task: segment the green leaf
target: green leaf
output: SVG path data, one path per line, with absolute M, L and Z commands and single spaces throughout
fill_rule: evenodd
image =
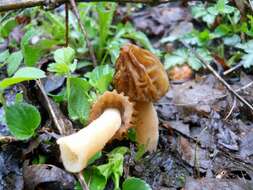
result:
M 99 34 L 99 44 L 98 59 L 101 60 L 102 58 L 102 56 L 106 46 L 106 42 L 109 34 L 110 32 L 110 28 L 112 21 L 114 13 L 116 9 L 117 4 L 113 3 L 99 2 L 96 7 L 96 10 L 98 14 L 98 18 Z
M 3 62 L 7 61 L 6 60 L 9 56 L 9 50 L 6 50 L 0 53 L 0 63 Z
M 12 53 L 8 58 L 6 61 L 7 63 L 7 70 L 8 76 L 10 76 L 14 74 L 16 72 L 20 65 L 23 59 L 23 56 L 21 51 L 19 51 Z
M 7 37 L 8 37 L 10 33 L 11 33 L 14 28 L 15 27 L 16 27 L 18 23 L 16 22 L 15 18 L 11 17 L 11 18 L 7 20 L 2 23 L 1 22 L 0 32 L 1 36 L 6 38 Z
M 6 121 L 12 135 L 14 135 L 17 139 L 24 140 L 28 139 L 34 135 L 36 129 L 39 127 L 41 120 L 40 114 L 36 107 L 32 105 L 24 103 L 16 103 L 16 104 L 5 107 L 5 113 Z
M 112 178 L 114 182 L 114 190 L 119 190 L 119 181 L 120 177 L 123 173 L 123 167 L 124 155 L 130 150 L 126 147 L 118 147 L 111 151 L 108 155 L 108 159 L 109 157 L 108 163 L 99 166 L 95 166 L 90 170 L 85 170 L 84 174 L 85 178 L 85 179 L 90 181 L 90 187 L 89 185 L 90 190 L 104 190 L 105 187 L 109 178 Z
M 54 53 L 54 59 L 56 63 L 63 63 L 67 65 L 71 64 L 72 63 L 74 59 L 75 53 L 74 49 L 73 49 L 69 47 L 65 48 L 57 49 Z
M 82 122 L 80 123 L 85 123 L 87 120 L 90 108 L 90 104 L 88 100 L 88 91 L 90 88 L 90 87 L 89 83 L 85 80 L 80 78 L 69 78 L 68 80 L 69 84 L 66 85 L 69 85 L 68 102 L 68 111 L 69 115 L 72 120 L 78 120 L 78 119 Z
M 127 178 L 123 183 L 123 187 L 122 190 L 152 190 L 150 186 L 145 181 L 138 178 L 133 177 L 129 177 L 131 178 Z
M 202 64 L 200 60 L 193 54 L 188 50 L 184 48 L 174 51 L 172 54 L 166 54 L 165 57 L 165 68 L 168 69 L 169 69 L 176 65 L 188 64 L 191 68 L 195 70 L 199 70 L 202 66 Z M 196 51 L 205 61 L 210 62 L 212 59 L 208 50 L 203 48 L 198 48 Z
M 179 49 L 175 51 L 171 54 L 166 54 L 165 57 L 165 64 L 164 62 L 165 69 L 169 69 L 175 66 L 176 65 L 181 65 L 187 62 L 188 54 L 187 50 L 185 49 Z
M 242 61 L 244 68 L 251 68 L 249 67 L 253 66 L 253 53 L 251 53 L 243 55 L 241 59 L 243 59 L 240 61 Z
M 3 79 L 5 80 L 0 81 L 0 88 L 5 88 L 11 86 L 11 85 L 19 83 L 24 81 L 33 80 L 46 77 L 44 71 L 41 70 L 33 67 L 22 67 L 24 68 L 20 68 L 14 75 L 15 76 L 8 78 Z
M 24 58 L 24 61 L 27 66 L 34 66 L 40 58 L 42 54 L 42 50 L 34 45 L 32 45 L 30 44 L 30 40 L 31 40 L 33 36 L 38 35 L 41 33 L 34 29 L 30 29 L 30 30 L 26 32 L 21 41 L 21 47 Z
M 113 78 L 114 73 L 114 69 L 107 64 L 108 65 L 101 65 L 96 67 L 93 71 L 86 74 L 85 76 L 88 77 L 89 81 L 90 84 L 97 90 L 101 93 L 101 94 L 107 90 Z
M 77 62 L 72 63 L 74 59 L 75 53 L 74 49 L 67 47 L 68 48 L 63 48 L 59 49 L 54 52 L 54 57 L 55 63 L 52 63 L 48 65 L 48 71 L 57 73 L 59 75 L 68 75 L 76 69 Z

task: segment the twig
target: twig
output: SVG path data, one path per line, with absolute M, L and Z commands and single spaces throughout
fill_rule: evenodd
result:
M 246 89 L 253 85 L 253 81 L 249 83 L 240 88 L 236 89 L 236 92 L 238 92 Z
M 60 134 L 63 135 L 65 134 L 65 130 L 63 129 L 58 121 L 56 114 L 53 109 L 52 104 L 51 104 L 49 99 L 42 84 L 40 80 L 38 80 L 40 79 L 36 80 L 36 82 L 38 86 L 39 87 L 42 94 L 45 99 L 47 106 L 49 110 L 50 114 L 51 115 L 55 125 Z
M 68 47 L 69 41 L 69 10 L 68 3 L 65 3 L 65 46 Z
M 84 190 L 89 190 L 89 188 L 83 176 L 82 172 L 80 172 L 77 174 L 76 175 L 78 178 L 80 184 L 83 189 Z
M 226 75 L 227 75 L 232 72 L 239 68 L 244 64 L 242 62 L 233 67 L 223 72 L 224 77 Z
M 4 136 L 0 135 L 0 143 L 8 143 L 13 142 L 18 140 L 14 137 L 12 136 Z
M 69 0 L 73 9 L 75 15 L 78 21 L 79 25 L 80 28 L 86 40 L 87 45 L 89 50 L 90 55 L 92 59 L 93 65 L 94 67 L 97 66 L 97 63 L 93 47 L 91 43 L 88 38 L 88 35 L 81 21 L 79 12 L 77 8 L 75 0 Z
M 227 89 L 229 91 L 240 101 L 248 107 L 252 112 L 253 114 L 253 106 L 249 103 L 233 89 L 219 74 L 211 67 L 209 63 L 204 60 L 195 50 L 186 43 L 183 41 L 181 41 L 185 47 L 189 48 L 192 53 L 204 64 L 209 71 L 211 71 L 211 72 Z
M 233 97 L 233 103 L 231 108 L 229 112 L 225 118 L 224 120 L 226 121 L 231 115 L 232 114 L 234 109 L 236 105 L 236 101 L 237 102 L 235 97 Z
M 48 6 L 48 0 L 0 0 L 0 11 L 7 11 L 12 10 L 25 8 L 37 6 Z M 77 0 L 77 2 L 109 2 L 128 3 L 138 3 L 153 4 L 154 2 L 154 0 Z M 52 1 L 56 4 L 54 5 L 57 6 L 70 1 L 68 0 L 50 0 Z M 179 1 L 177 0 L 156 0 L 155 2 L 156 4 L 160 4 L 175 1 Z

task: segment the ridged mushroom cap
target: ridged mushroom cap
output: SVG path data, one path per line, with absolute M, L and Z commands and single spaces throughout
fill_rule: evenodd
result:
M 108 91 L 101 95 L 93 105 L 90 112 L 89 118 L 89 122 L 91 122 L 96 119 L 103 113 L 105 109 L 110 108 L 115 108 L 119 110 L 121 114 L 122 123 L 120 128 L 116 133 L 111 140 L 115 139 L 122 140 L 127 134 L 129 128 L 133 127 L 135 111 L 134 113 L 134 103 L 129 102 L 129 98 L 122 93 L 119 94 L 115 89 L 114 91 L 110 92 Z
M 162 64 L 158 58 L 152 53 L 135 45 L 131 44 L 125 44 L 121 49 L 120 54 L 116 62 L 116 71 L 113 82 L 115 89 L 119 92 L 124 92 L 131 100 L 136 101 L 151 101 L 153 102 L 161 98 L 168 91 L 169 87 L 169 83 L 167 74 Z

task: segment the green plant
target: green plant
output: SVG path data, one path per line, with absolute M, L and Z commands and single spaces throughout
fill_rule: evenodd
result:
M 87 181 L 90 181 L 89 189 L 92 190 L 103 190 L 105 187 L 109 179 L 112 178 L 112 179 L 114 183 L 114 190 L 118 190 L 120 189 L 119 185 L 119 181 L 121 176 L 123 173 L 123 166 L 124 156 L 129 150 L 128 148 L 124 147 L 118 147 L 114 149 L 114 150 L 107 154 L 108 158 L 108 163 L 102 165 L 96 166 L 92 166 L 91 168 L 87 168 L 84 172 L 84 176 Z M 77 183 L 75 188 L 76 190 L 80 189 L 80 185 Z
M 15 136 L 16 138 L 20 140 L 24 140 L 28 139 L 33 136 L 41 121 L 40 113 L 39 112 L 35 106 L 26 103 L 20 102 L 17 103 L 13 104 L 14 105 L 5 106 L 5 116 L 8 127 L 10 130 L 11 134 Z
M 176 65 L 188 64 L 191 68 L 195 70 L 199 70 L 202 66 L 202 64 L 198 58 L 187 49 L 183 48 L 176 50 L 170 54 L 166 54 L 165 57 L 165 68 L 168 69 L 169 69 Z M 196 52 L 208 62 L 210 62 L 212 59 L 211 55 L 210 57 L 210 52 L 206 49 L 197 49 Z

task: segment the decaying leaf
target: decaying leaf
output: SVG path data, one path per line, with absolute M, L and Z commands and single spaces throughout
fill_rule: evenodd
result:
M 36 165 L 31 165 L 26 167 L 25 166 L 23 171 L 24 181 L 24 186 L 26 190 L 34 190 L 37 188 L 47 190 L 69 190 L 74 188 L 75 180 L 73 176 L 65 171 L 53 165 L 45 164 L 40 164 Z

